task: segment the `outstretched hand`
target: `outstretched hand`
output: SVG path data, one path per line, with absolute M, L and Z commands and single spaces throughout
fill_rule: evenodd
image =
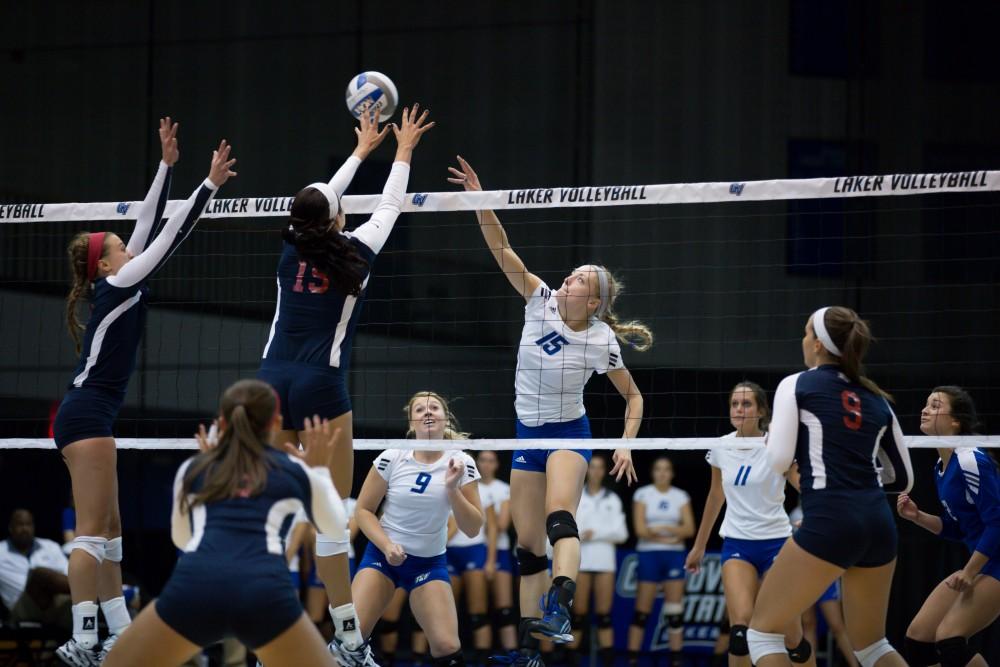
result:
M 402 111 L 400 124 L 391 126 L 396 139 L 399 151 L 412 151 L 418 144 L 423 134 L 435 126 L 435 122 L 426 122 L 430 112 L 426 109 L 418 118 L 419 104 L 415 103 L 411 109 L 405 107 Z
M 626 448 L 619 448 L 614 451 L 612 458 L 614 464 L 609 474 L 614 477 L 616 481 L 620 481 L 624 476 L 629 486 L 637 481 L 637 476 L 631 456 L 630 450 Z
M 211 428 L 206 430 L 204 424 L 199 424 L 199 430 L 194 436 L 198 444 L 199 451 L 203 453 L 209 451 L 217 446 L 219 433 L 218 428 L 218 419 L 212 421 Z
M 210 172 L 208 178 L 217 188 L 222 186 L 230 178 L 238 174 L 230 169 L 236 162 L 235 158 L 231 159 L 229 158 L 231 147 L 224 138 L 220 143 L 218 149 L 214 150 L 211 165 Z
M 162 160 L 169 168 L 175 165 L 179 158 L 179 151 L 177 139 L 177 132 L 179 127 L 179 123 L 173 122 L 169 116 L 161 119 L 158 132 L 161 145 Z
M 477 174 L 465 159 L 460 156 L 456 156 L 461 170 L 451 167 L 447 167 L 453 176 L 446 179 L 451 183 L 461 185 L 468 191 L 480 191 L 482 188 Z
M 301 450 L 295 445 L 291 443 L 284 443 L 285 452 L 300 459 L 309 467 L 328 467 L 332 461 L 336 442 L 340 435 L 341 428 L 334 429 L 330 420 L 322 419 L 317 415 L 312 418 L 306 418 L 301 436 L 303 448 Z
M 369 154 L 379 146 L 387 135 L 391 126 L 385 125 L 379 132 L 376 110 L 362 112 L 359 121 L 359 126 L 354 128 L 357 138 L 357 147 L 354 152 L 355 156 L 363 160 L 367 158 Z

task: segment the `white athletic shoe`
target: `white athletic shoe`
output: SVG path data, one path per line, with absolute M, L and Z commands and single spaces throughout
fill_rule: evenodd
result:
M 101 646 L 98 656 L 99 662 L 103 664 L 111 650 L 114 644 L 119 637 L 117 634 L 111 634 L 106 637 Z
M 79 645 L 75 639 L 71 639 L 56 650 L 56 655 L 60 661 L 67 665 L 74 667 L 99 667 L 101 659 L 98 648 L 86 649 Z
M 342 667 L 379 667 L 375 660 L 370 645 L 366 642 L 354 650 L 349 649 L 335 636 L 328 645 L 330 652 Z

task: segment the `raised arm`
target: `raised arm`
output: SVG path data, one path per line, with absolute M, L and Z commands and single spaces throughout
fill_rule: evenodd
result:
M 493 210 L 476 211 L 477 220 L 488 247 L 496 262 L 514 288 L 525 300 L 529 299 L 541 283 L 540 279 L 528 271 L 520 258 L 511 247 L 505 231 Z M 461 170 L 452 167 L 448 170 L 454 175 L 446 180 L 452 183 L 461 185 L 468 191 L 480 191 L 482 187 L 475 171 L 461 156 L 456 156 Z
M 191 524 L 190 511 L 185 512 L 181 511 L 180 495 L 183 485 L 184 477 L 194 457 L 184 462 L 176 472 L 173 488 L 171 519 L 171 538 L 175 546 L 183 551 L 192 538 L 193 534 Z
M 378 131 L 378 124 L 373 114 L 363 113 L 359 120 L 359 126 L 353 129 L 357 136 L 357 146 L 352 154 L 334 175 L 328 183 L 336 193 L 341 198 L 352 181 L 360 164 L 383 141 L 389 130 L 389 126 L 384 126 L 382 130 Z
M 127 245 L 127 251 L 134 256 L 139 254 L 144 250 L 150 235 L 156 224 L 162 219 L 169 195 L 171 170 L 179 158 L 179 151 L 176 137 L 179 124 L 172 122 L 170 117 L 160 118 L 159 136 L 161 147 L 161 160 L 152 184 L 143 201 L 139 204 L 136 225 Z
M 776 391 L 774 401 L 773 414 L 767 439 L 767 457 L 769 465 L 780 474 L 784 474 L 790 468 L 794 458 L 798 431 L 799 417 L 795 389 L 799 373 L 783 378 Z
M 434 122 L 427 122 L 429 113 L 426 109 L 418 118 L 419 105 L 415 104 L 412 111 L 404 107 L 400 126 L 392 125 L 392 129 L 397 141 L 397 149 L 393 166 L 384 188 L 382 198 L 369 220 L 353 231 L 352 235 L 377 254 L 386 242 L 398 218 L 407 186 L 413 151 L 418 144 L 423 134 L 434 126 Z

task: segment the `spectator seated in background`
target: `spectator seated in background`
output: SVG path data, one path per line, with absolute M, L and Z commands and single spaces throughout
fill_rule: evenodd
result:
M 68 561 L 59 544 L 54 541 L 36 537 L 33 516 L 27 509 L 16 509 L 11 514 L 8 539 L 0 543 L 0 598 L 7 609 L 12 623 L 32 621 L 59 626 L 69 632 L 72 627 L 69 587 L 67 576 Z

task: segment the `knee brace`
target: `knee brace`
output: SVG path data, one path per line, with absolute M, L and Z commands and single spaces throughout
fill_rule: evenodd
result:
M 914 667 L 927 667 L 940 663 L 940 657 L 935 642 L 925 642 L 913 639 L 907 636 L 904 645 L 904 656 L 908 664 Z
M 380 634 L 390 634 L 398 632 L 398 620 L 389 620 L 381 619 L 378 625 Z
M 730 632 L 729 649 L 729 653 L 734 656 L 746 656 L 750 653 L 747 636 L 748 630 L 748 626 L 744 625 L 733 625 Z
M 784 636 L 781 634 L 760 632 L 752 629 L 748 629 L 747 634 L 747 640 L 752 663 L 757 665 L 761 659 L 768 655 L 781 654 L 786 656 L 786 648 L 784 642 Z
M 548 560 L 544 555 L 538 556 L 528 550 L 518 546 L 516 550 L 516 554 L 520 576 L 528 576 L 548 571 Z
M 474 631 L 484 626 L 489 625 L 489 619 L 487 615 L 483 614 L 469 614 L 469 624 L 472 630 Z
M 316 557 L 330 557 L 348 553 L 349 542 L 347 538 L 341 539 L 336 539 L 318 532 L 316 538 Z
M 103 537 L 77 536 L 72 542 L 72 547 L 71 551 L 78 549 L 84 551 L 90 555 L 96 560 L 98 564 L 102 563 L 106 556 L 106 551 L 108 540 Z
M 663 614 L 667 621 L 669 632 L 681 632 L 683 629 L 683 616 L 684 608 L 682 603 L 664 603 L 663 608 Z
M 510 607 L 503 607 L 495 610 L 494 615 L 494 623 L 499 627 L 511 626 L 516 624 L 517 618 L 514 612 L 514 609 Z
M 557 541 L 564 538 L 579 538 L 578 528 L 574 517 L 570 512 L 563 510 L 558 510 L 549 514 L 546 520 L 546 525 L 547 533 L 550 544 L 554 547 Z
M 466 664 L 461 649 L 452 654 L 440 657 L 433 657 L 432 661 L 435 666 L 440 667 L 459 667 Z
M 649 614 L 635 610 L 630 625 L 644 629 L 646 625 L 648 618 Z
M 105 549 L 105 559 L 113 562 L 120 563 L 123 557 L 122 538 L 120 535 L 119 537 L 108 540 Z
M 613 627 L 613 622 L 611 614 L 601 614 L 597 616 L 597 626 L 601 629 L 605 629 Z
M 971 661 L 975 654 L 969 647 L 966 638 L 958 636 L 945 639 L 936 642 L 936 647 L 940 656 L 940 661 L 941 667 L 964 667 Z
M 885 637 L 877 641 L 865 648 L 859 651 L 854 651 L 855 656 L 862 667 L 873 667 L 880 658 L 889 653 L 894 652 L 894 648 Z M 963 662 L 962 667 L 967 663 Z M 942 660 L 942 665 L 946 664 Z
M 791 662 L 801 664 L 806 663 L 812 655 L 812 646 L 804 636 L 800 643 L 794 648 L 787 650 Z
M 583 628 L 587 620 L 587 614 L 573 614 L 571 618 L 571 628 L 574 630 L 578 630 Z

